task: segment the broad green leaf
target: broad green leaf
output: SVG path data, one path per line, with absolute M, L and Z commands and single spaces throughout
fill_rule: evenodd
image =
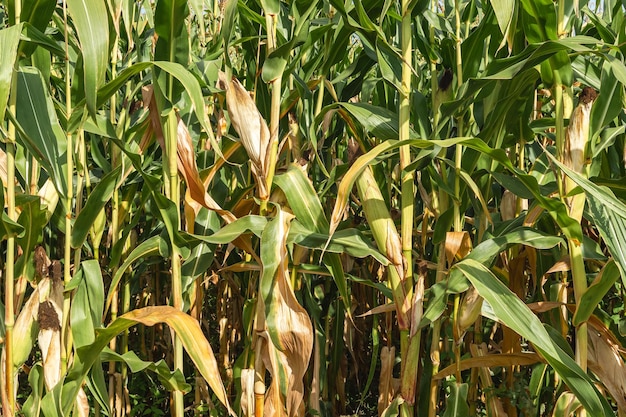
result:
M 591 316 L 609 290 L 613 287 L 614 284 L 620 276 L 620 270 L 612 259 L 605 265 L 596 278 L 585 292 L 577 303 L 576 310 L 572 319 L 572 324 L 576 326 L 588 320 Z
M 187 393 L 191 390 L 191 385 L 186 382 L 184 376 L 180 370 L 170 371 L 166 362 L 162 359 L 157 362 L 151 362 L 142 360 L 137 356 L 135 352 L 131 351 L 121 354 L 113 351 L 108 348 L 104 348 L 100 356 L 101 362 L 122 362 L 126 364 L 132 373 L 136 373 L 148 370 L 155 373 L 165 388 L 171 391 L 178 390 Z
M 82 52 L 84 69 L 84 84 L 86 105 L 91 116 L 95 118 L 97 107 L 97 90 L 104 82 L 109 60 L 109 38 L 108 13 L 105 0 L 67 0 L 67 6 L 78 35 Z
M 490 239 L 486 240 L 475 247 L 469 255 L 465 258 L 486 265 L 490 265 L 498 254 L 515 244 L 521 244 L 533 247 L 536 249 L 549 249 L 563 242 L 562 238 L 555 236 L 546 235 L 530 228 L 521 228 L 509 232 L 501 236 L 497 236 Z M 467 281 L 464 276 L 454 269 L 452 269 L 449 274 L 448 278 L 430 287 L 428 291 L 428 304 L 424 312 L 423 318 L 420 327 L 427 325 L 441 316 L 446 307 L 448 295 L 459 293 L 466 291 L 469 287 Z
M 590 117 L 589 133 L 591 142 L 600 134 L 602 129 L 614 119 L 623 111 L 622 106 L 622 93 L 624 88 L 614 76 L 612 66 L 603 64 L 602 68 L 601 85 L 599 95 L 593 104 Z
M 303 226 L 309 230 L 321 233 L 328 231 L 329 225 L 317 193 L 309 179 L 301 169 L 295 165 L 291 165 L 287 172 L 276 176 L 274 181 L 284 192 L 290 207 L 297 219 Z
M 150 326 L 163 323 L 168 325 L 178 336 L 191 359 L 202 376 L 207 382 L 216 396 L 227 408 L 231 416 L 236 416 L 230 407 L 226 391 L 222 382 L 216 360 L 212 350 L 197 321 L 190 316 L 170 306 L 158 306 L 141 308 L 125 314 L 114 321 L 106 328 L 97 331 L 93 343 L 77 349 L 73 364 L 69 370 L 65 380 L 57 385 L 52 392 L 47 393 L 42 402 L 42 407 L 46 416 L 68 415 L 74 404 L 78 392 L 90 369 L 99 358 L 101 353 L 113 338 L 133 326 L 139 324 Z
M 14 69 L 14 64 L 17 57 L 17 48 L 19 43 L 21 30 L 21 25 L 18 25 L 0 30 L 0 43 L 2 47 L 0 50 L 0 120 L 4 120 L 4 116 L 8 98 L 11 88 Z
M 469 386 L 467 383 L 452 382 L 448 385 L 450 389 L 450 394 L 446 401 L 446 408 L 443 417 L 463 417 L 469 415 L 469 408 L 467 402 L 467 397 Z
M 371 241 L 368 241 L 358 229 L 343 229 L 334 233 L 332 237 L 329 237 L 328 233 L 320 233 L 312 231 L 301 224 L 298 220 L 294 220 L 289 232 L 288 243 L 292 243 L 312 249 L 317 249 L 336 254 L 346 253 L 357 258 L 362 258 L 370 256 L 383 265 L 389 265 L 389 260 L 374 247 Z
M 203 241 L 192 249 L 189 258 L 182 264 L 181 269 L 182 274 L 193 279 L 206 272 L 213 260 L 214 256 L 214 246 Z M 199 212 L 195 219 L 194 229 L 194 233 L 202 235 L 211 235 L 220 230 L 220 220 L 216 213 L 203 207 Z
M 105 175 L 92 191 L 89 196 L 84 206 L 77 217 L 72 229 L 71 244 L 73 248 L 80 248 L 83 244 L 88 234 L 90 229 L 103 208 L 111 198 L 116 187 L 122 167 L 117 167 Z
M 23 67 L 17 73 L 17 86 L 16 119 L 19 124 L 18 131 L 21 142 L 48 172 L 54 183 L 56 189 L 62 196 L 66 195 L 65 165 L 67 160 L 66 149 L 67 140 L 57 118 L 55 110 L 47 88 L 38 70 L 32 67 Z
M 150 256 L 154 256 L 159 254 L 159 248 L 162 243 L 163 239 L 159 234 L 145 240 L 135 248 L 133 250 L 118 269 L 113 277 L 110 285 L 110 289 L 107 296 L 105 306 L 105 312 L 109 309 L 112 299 L 114 293 L 113 289 L 116 288 L 127 269 L 138 259 Z
M 289 232 L 288 241 L 292 240 L 299 245 L 311 248 L 323 249 L 328 241 L 328 233 L 329 225 L 324 213 L 322 205 L 317 194 L 311 182 L 302 170 L 293 164 L 286 173 L 276 177 L 275 182 L 284 192 L 290 207 L 296 217 L 296 221 L 292 222 Z M 360 257 L 371 255 L 384 264 L 389 263 L 386 259 L 364 241 L 357 233 L 346 237 L 339 244 L 338 232 L 326 247 L 326 251 L 335 253 L 328 253 L 324 255 L 324 263 L 333 277 L 348 313 L 350 312 L 350 298 L 346 279 L 338 253 L 346 252 L 354 256 Z
M 31 393 L 23 405 L 21 411 L 26 417 L 36 417 L 40 416 L 41 408 L 41 400 L 44 395 L 44 379 L 43 368 L 40 362 L 38 362 L 33 366 L 32 366 L 29 372 L 28 377 L 29 384 L 31 388 Z
M 99 264 L 96 260 L 88 260 L 81 263 L 81 267 L 76 277 L 79 281 L 71 306 L 70 315 L 70 319 L 74 344 L 77 348 L 88 345 L 94 342 L 95 338 L 95 329 L 101 327 L 102 321 L 104 302 L 104 286 Z
M 20 235 L 25 232 L 25 231 L 22 225 L 14 221 L 9 217 L 5 211 L 0 212 L 0 242 L 10 236 L 15 236 Z M 4 193 L 0 193 L 0 207 L 5 207 L 4 198 Z M 4 187 L 2 181 L 0 178 L 0 187 Z
M 24 275 L 29 276 L 26 273 L 27 269 L 32 266 L 32 258 L 34 249 L 37 244 L 41 242 L 43 235 L 43 229 L 47 223 L 46 210 L 42 208 L 38 197 L 34 196 L 21 196 L 19 204 L 21 211 L 17 221 L 23 228 L 24 232 L 17 236 L 16 241 L 18 245 L 22 248 L 23 253 L 17 261 L 15 266 L 16 276 Z
M 493 9 L 495 13 L 497 19 L 498 25 L 503 36 L 506 37 L 508 33 L 509 26 L 513 17 L 516 5 L 515 0 L 490 0 Z
M 155 46 L 154 59 L 158 61 L 177 63 L 184 65 L 189 64 L 189 36 L 186 23 L 189 14 L 189 10 L 187 6 L 187 0 L 159 0 L 156 4 L 155 17 L 154 21 L 155 25 L 155 32 L 159 36 Z M 167 99 L 172 103 L 176 103 L 180 97 L 181 88 L 170 72 L 166 77 L 159 69 L 155 69 L 155 82 L 160 88 L 154 90 L 160 90 Z
M 248 215 L 238 219 L 233 222 L 226 225 L 221 228 L 216 232 L 210 235 L 200 235 L 187 233 L 183 235 L 192 239 L 197 239 L 208 243 L 217 244 L 225 244 L 230 243 L 243 234 L 251 232 L 260 237 L 267 224 L 267 220 L 265 217 L 256 215 Z
M 479 293 L 491 306 L 496 316 L 501 322 L 532 343 L 537 350 L 554 369 L 586 408 L 590 415 L 612 415 L 612 410 L 605 398 L 599 393 L 590 377 L 552 340 L 538 317 L 507 287 L 484 265 L 475 260 L 466 258 L 452 268 L 458 270 L 469 280 Z

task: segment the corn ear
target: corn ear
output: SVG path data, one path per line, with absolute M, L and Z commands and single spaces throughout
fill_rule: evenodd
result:
M 480 315 L 483 302 L 483 298 L 479 295 L 477 290 L 472 285 L 464 295 L 460 306 L 458 316 L 456 321 L 457 331 L 457 335 L 462 335 L 470 326 L 474 324 Z
M 63 302 L 63 282 L 57 277 L 50 278 L 46 277 L 39 283 L 40 295 L 37 319 L 39 327 L 38 342 L 42 355 L 44 377 L 46 388 L 49 392 L 57 384 L 61 376 L 60 372 L 61 368 L 61 330 Z
M 589 139 L 589 125 L 591 108 L 593 103 L 597 96 L 596 91 L 590 87 L 585 87 L 582 91 L 579 97 L 579 102 L 572 114 L 566 134 L 564 154 L 564 164 L 578 173 L 582 173 L 586 160 L 585 149 Z
M 368 165 L 356 180 L 356 185 L 364 213 L 372 231 L 374 238 L 379 249 L 389 260 L 391 264 L 389 271 L 390 286 L 394 294 L 394 299 L 398 316 L 398 323 L 401 330 L 409 328 L 409 313 L 411 300 L 408 299 L 407 292 L 404 287 L 405 275 L 404 261 L 400 237 L 383 198 L 379 187 L 374 178 L 372 170 Z

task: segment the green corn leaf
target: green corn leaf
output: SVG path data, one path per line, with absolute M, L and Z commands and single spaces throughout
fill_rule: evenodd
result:
M 533 312 L 485 266 L 475 260 L 466 258 L 453 267 L 461 272 L 474 286 L 479 293 L 491 306 L 497 318 L 504 324 L 532 343 L 537 350 L 554 369 L 586 408 L 590 415 L 612 415 L 613 411 L 604 397 L 599 393 L 590 377 L 552 340 L 541 322 Z
M 21 30 L 21 25 L 18 25 L 0 30 L 0 43 L 2 47 L 0 50 L 0 120 L 3 120 L 8 99 L 11 88 L 14 69 L 14 65 L 17 54 L 17 48 L 19 43 Z
M 56 189 L 61 196 L 66 195 L 67 186 L 65 178 L 65 168 L 67 159 L 66 150 L 67 140 L 57 118 L 52 101 L 39 71 L 33 67 L 23 67 L 17 73 L 17 89 L 16 114 L 18 137 L 21 142 L 48 172 L 54 183 Z
M 469 386 L 467 383 L 461 383 L 453 382 L 449 384 L 450 394 L 446 401 L 446 408 L 443 417 L 463 417 L 469 415 L 469 408 L 467 402 L 467 397 Z
M 104 348 L 100 356 L 100 360 L 104 362 L 122 362 L 127 365 L 129 369 L 132 373 L 136 373 L 148 370 L 155 373 L 165 388 L 171 391 L 178 390 L 187 393 L 191 390 L 191 385 L 186 382 L 183 373 L 178 369 L 172 372 L 164 360 L 160 360 L 157 362 L 152 362 L 141 360 L 135 352 L 131 351 L 121 354 L 113 351 L 108 348 Z
M 111 281 L 110 288 L 112 289 L 116 288 L 127 269 L 136 261 L 141 258 L 158 255 L 160 246 L 164 243 L 162 236 L 158 235 L 145 240 L 135 248 L 133 250 L 127 257 L 121 266 L 117 270 Z M 107 296 L 105 306 L 105 312 L 109 309 L 112 299 L 114 291 L 110 290 Z
M 102 24 L 109 19 L 105 0 L 67 0 L 67 6 L 78 35 L 83 58 L 84 72 L 84 84 L 86 105 L 91 116 L 95 118 L 97 107 L 97 90 L 104 82 L 109 60 L 109 29 L 108 24 Z
M 620 276 L 620 271 L 615 262 L 611 259 L 598 274 L 598 276 L 585 292 L 577 303 L 576 311 L 572 319 L 572 324 L 576 326 L 588 320 L 604 297 Z
M 101 211 L 111 198 L 116 188 L 117 183 L 121 171 L 121 167 L 117 167 L 105 175 L 92 191 L 87 200 L 87 201 L 77 217 L 72 229 L 71 244 L 73 248 L 80 248 L 83 244 L 88 234 L 90 229 L 93 225 Z

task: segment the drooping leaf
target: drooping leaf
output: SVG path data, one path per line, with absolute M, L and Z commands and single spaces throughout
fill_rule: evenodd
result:
M 234 412 L 230 407 L 226 391 L 222 382 L 216 360 L 212 350 L 197 321 L 190 316 L 170 306 L 158 306 L 141 308 L 125 314 L 114 321 L 106 328 L 98 331 L 93 342 L 78 349 L 73 364 L 69 370 L 63 384 L 59 384 L 45 396 L 42 402 L 42 408 L 46 416 L 67 415 L 73 406 L 80 389 L 87 374 L 111 339 L 115 337 L 122 332 L 137 324 L 152 326 L 162 323 L 167 324 L 178 336 L 191 359 L 202 376 L 207 382 L 216 396 L 228 410 L 230 415 L 235 416 Z
M 257 326 L 264 326 L 256 330 L 264 333 L 262 349 L 263 361 L 273 376 L 265 405 L 265 413 L 269 415 L 293 417 L 299 415 L 299 410 L 304 397 L 304 376 L 307 369 L 313 346 L 313 329 L 307 312 L 298 302 L 291 286 L 289 275 L 287 250 L 285 244 L 288 234 L 289 224 L 293 217 L 280 209 L 274 220 L 268 223 L 261 237 L 261 257 L 263 268 L 260 283 L 260 302 L 257 307 L 257 315 L 264 315 L 264 320 L 257 321 Z
M 598 392 L 589 376 L 553 341 L 541 322 L 529 308 L 488 269 L 483 264 L 471 259 L 466 258 L 454 266 L 472 283 L 479 293 L 491 306 L 496 316 L 501 322 L 532 343 L 537 350 L 554 369 L 582 403 L 591 415 L 611 415 L 611 408 L 604 397 Z
M 122 354 L 112 351 L 108 348 L 104 348 L 99 358 L 104 362 L 124 362 L 132 373 L 136 373 L 148 370 L 155 373 L 165 388 L 171 391 L 178 390 L 186 393 L 191 390 L 191 386 L 185 381 L 184 376 L 179 369 L 172 372 L 164 360 L 160 360 L 157 362 L 152 362 L 141 360 L 134 351 L 130 351 Z
M 121 170 L 121 166 L 119 166 L 106 174 L 94 188 L 88 198 L 87 201 L 77 217 L 72 229 L 71 244 L 73 248 L 80 248 L 84 242 L 91 228 L 104 207 L 111 198 L 118 182 Z

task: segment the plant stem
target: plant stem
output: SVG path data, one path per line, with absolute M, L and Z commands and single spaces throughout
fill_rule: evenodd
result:
M 403 171 L 401 175 L 401 236 L 402 254 L 405 265 L 404 290 L 407 298 L 404 302 L 413 305 L 413 263 L 412 259 L 414 206 L 414 171 L 405 171 L 411 161 L 410 146 L 406 145 L 400 148 L 400 167 Z M 410 103 L 412 68 L 412 40 L 410 0 L 402 0 L 401 46 L 402 60 L 402 83 L 400 91 L 399 118 L 399 141 L 410 139 Z M 417 382 L 417 372 L 419 365 L 419 349 L 421 332 L 419 331 L 412 335 L 410 330 L 401 330 L 401 357 L 402 367 L 401 378 L 402 390 L 406 406 L 401 407 L 401 416 L 412 416 Z M 417 327 L 418 323 L 413 323 L 410 328 Z M 412 319 L 416 314 L 409 314 Z
M 66 134 L 67 140 L 66 194 L 65 199 L 65 234 L 64 257 L 64 284 L 68 285 L 72 278 L 71 265 L 71 243 L 72 219 L 73 183 L 74 166 L 73 155 L 74 150 L 73 135 L 68 130 Z M 68 364 L 68 360 L 71 350 L 71 336 L 69 333 L 69 315 L 71 303 L 71 293 L 67 291 L 64 295 L 62 336 L 61 363 L 61 375 L 65 374 Z M 70 68 L 68 22 L 67 7 L 65 0 L 63 2 L 64 28 L 65 54 L 65 107 L 67 120 L 70 120 L 72 112 L 71 101 L 71 85 Z
M 460 175 L 463 149 L 462 145 L 456 145 L 455 152 L 455 163 L 454 192 L 455 198 L 453 202 L 454 212 L 454 231 L 458 232 L 462 231 L 463 224 L 463 220 L 460 210 L 461 199 L 460 192 Z M 455 0 L 456 37 L 456 64 L 457 86 L 457 95 L 463 84 L 461 40 L 461 19 L 460 0 Z M 462 113 L 457 119 L 457 137 L 463 136 L 464 126 L 464 116 Z
M 169 191 L 168 197 L 175 205 L 177 213 L 176 218 L 180 218 L 179 208 L 180 192 L 177 161 L 178 161 L 177 150 L 177 114 L 172 110 L 167 116 L 165 133 L 166 154 L 165 165 L 166 174 Z M 171 235 L 171 274 L 173 306 L 178 310 L 183 311 L 181 264 L 180 250 Z M 183 346 L 179 337 L 175 334 L 174 339 L 174 368 L 183 372 Z M 183 392 L 178 390 L 174 392 L 174 412 L 176 417 L 182 417 L 184 414 L 184 407 Z
M 4 320 L 5 330 L 4 340 L 5 350 L 5 367 L 4 371 L 5 385 L 5 391 L 2 396 L 7 398 L 7 404 L 3 404 L 3 413 L 9 417 L 13 416 L 15 411 L 13 353 L 13 330 L 15 322 L 14 290 L 15 276 L 15 236 L 9 235 L 7 239 L 7 247 L 5 269 L 5 316 Z M 10 219 L 16 221 L 17 217 L 15 202 L 15 153 L 16 127 L 10 120 L 8 126 L 8 136 L 9 142 L 6 146 L 7 194 L 7 214 Z M 16 73 L 19 65 L 16 58 L 12 80 L 9 109 L 12 114 L 16 114 L 17 86 L 17 80 Z M 15 16 L 15 25 L 19 24 L 21 11 L 21 0 L 15 0 L 14 6 Z
M 269 129 L 270 131 L 270 140 L 271 146 L 269 152 L 269 161 L 266 176 L 266 183 L 268 195 L 271 193 L 271 188 L 276 168 L 279 139 L 278 136 L 279 130 L 280 114 L 282 79 L 282 74 L 271 82 L 272 93 L 271 98 L 270 123 Z M 267 55 L 271 54 L 276 48 L 276 21 L 277 15 L 266 13 L 266 21 L 268 34 L 267 39 Z

